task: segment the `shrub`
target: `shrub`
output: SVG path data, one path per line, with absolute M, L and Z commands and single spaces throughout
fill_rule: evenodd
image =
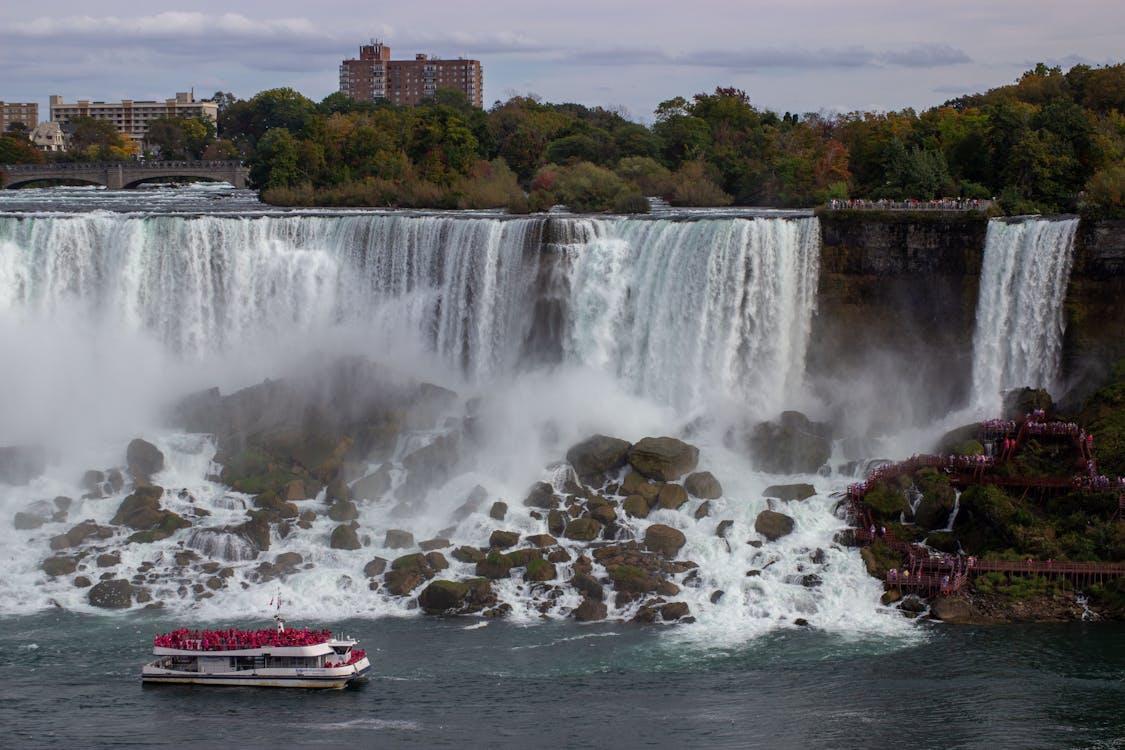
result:
M 700 161 L 689 161 L 684 163 L 674 176 L 674 186 L 669 200 L 675 206 L 699 206 L 703 207 L 728 206 L 733 202 L 733 197 L 723 191 L 719 186 L 707 173 L 705 164 Z
M 638 191 L 626 188 L 614 200 L 613 210 L 615 213 L 628 214 L 640 214 L 649 213 L 651 209 L 648 199 Z
M 583 213 L 607 211 L 614 207 L 616 197 L 625 191 L 625 183 L 615 174 L 609 170 L 587 162 L 581 162 L 558 170 L 558 177 L 555 183 L 555 192 L 559 200 L 575 212 Z
M 624 180 L 633 184 L 643 195 L 665 197 L 671 195 L 674 187 L 674 181 L 671 171 L 652 158 L 640 156 L 634 156 L 621 159 L 616 169 L 616 174 Z

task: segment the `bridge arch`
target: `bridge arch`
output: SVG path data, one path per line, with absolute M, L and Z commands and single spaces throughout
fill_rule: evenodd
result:
M 71 163 L 0 165 L 0 171 L 6 175 L 6 186 L 12 188 L 38 181 L 74 181 L 85 184 L 98 184 L 113 189 L 133 188 L 142 183 L 162 178 L 193 178 L 230 183 L 237 188 L 246 188 L 249 169 L 239 161 L 196 160 L 192 161 L 139 161 L 88 163 Z

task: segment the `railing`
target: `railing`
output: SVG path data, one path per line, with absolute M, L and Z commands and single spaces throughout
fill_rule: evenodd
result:
M 197 169 L 236 169 L 244 166 L 242 162 L 237 160 L 156 161 L 134 160 L 130 161 L 98 162 L 58 162 L 42 164 L 28 164 L 0 165 L 0 168 L 9 173 L 29 173 L 58 170 L 71 170 L 88 171 L 120 168 L 129 169 L 164 170 L 180 168 Z

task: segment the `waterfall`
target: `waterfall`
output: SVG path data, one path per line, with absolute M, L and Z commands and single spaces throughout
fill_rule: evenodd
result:
M 735 399 L 761 411 L 777 404 L 802 383 L 810 323 L 814 309 L 819 266 L 819 225 L 815 219 L 753 219 L 702 220 L 688 223 L 668 221 L 591 221 L 579 232 L 571 253 L 571 318 L 565 348 L 568 359 L 611 371 L 639 392 L 678 407 L 691 406 L 712 395 Z
M 1071 269 L 1075 233 L 1079 223 L 1077 218 L 1061 220 L 1035 217 L 1017 220 L 993 220 L 989 222 L 980 284 L 973 352 L 973 406 L 979 410 L 998 411 L 1000 395 L 1003 391 L 1018 387 L 1053 387 L 1058 377 L 1064 327 L 1063 305 Z
M 472 380 L 486 380 L 524 366 L 557 362 L 599 369 L 623 380 L 632 391 L 683 408 L 714 394 L 755 405 L 776 404 L 801 378 L 817 283 L 820 232 L 815 218 L 710 218 L 691 221 L 635 219 L 466 217 L 398 214 L 251 216 L 85 214 L 0 217 L 0 313 L 12 319 L 48 318 L 65 310 L 86 323 L 104 346 L 126 333 L 144 336 L 185 363 L 235 356 L 251 357 L 263 351 L 293 352 L 344 331 L 376 357 L 413 348 L 428 352 Z

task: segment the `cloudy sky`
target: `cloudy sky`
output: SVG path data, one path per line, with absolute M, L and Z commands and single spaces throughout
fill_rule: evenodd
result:
M 376 37 L 390 46 L 395 59 L 410 59 L 417 51 L 447 58 L 462 56 L 483 61 L 486 106 L 516 94 L 537 94 L 544 99 L 623 108 L 634 119 L 648 122 L 659 101 L 731 85 L 746 90 L 756 106 L 784 112 L 925 108 L 959 95 L 1010 83 L 1039 60 L 1066 68 L 1080 62 L 1096 65 L 1125 61 L 1125 3 L 1120 0 L 783 0 L 567 0 L 472 0 L 261 2 L 202 0 L 193 3 L 55 0 L 50 4 L 5 2 L 0 10 L 0 101 L 38 101 L 45 120 L 49 94 L 61 94 L 65 100 L 162 99 L 192 88 L 199 97 L 224 89 L 244 98 L 269 87 L 290 86 L 317 101 L 337 89 L 339 60 L 357 55 L 359 44 Z

